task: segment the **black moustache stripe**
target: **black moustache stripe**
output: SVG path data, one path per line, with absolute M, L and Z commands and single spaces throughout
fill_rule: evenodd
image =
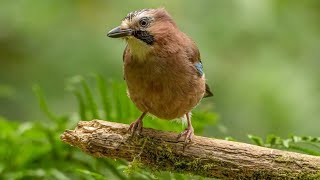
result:
M 155 40 L 153 36 L 146 31 L 136 30 L 138 31 L 134 31 L 133 34 L 133 36 L 136 37 L 136 38 L 141 40 L 146 43 L 146 44 L 151 45 L 153 44 Z

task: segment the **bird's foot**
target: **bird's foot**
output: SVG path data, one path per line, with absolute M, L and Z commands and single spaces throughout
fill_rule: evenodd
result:
M 140 135 L 140 134 L 142 131 L 143 123 L 141 118 L 138 118 L 137 120 L 131 123 L 129 127 L 128 132 L 131 132 L 131 135 L 134 136 L 134 134 Z
M 183 152 L 184 151 L 187 145 L 192 142 L 192 139 L 194 134 L 194 130 L 192 126 L 191 126 L 189 127 L 188 127 L 182 132 L 177 136 L 177 142 L 182 136 L 186 136 L 185 137 L 183 148 Z

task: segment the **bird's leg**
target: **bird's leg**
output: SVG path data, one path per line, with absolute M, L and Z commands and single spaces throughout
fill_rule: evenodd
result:
M 194 130 L 192 125 L 191 120 L 189 113 L 186 113 L 187 121 L 187 128 L 177 136 L 177 140 L 178 140 L 183 136 L 185 136 L 185 142 L 184 140 L 183 151 L 189 142 L 190 143 L 192 140 L 192 138 L 194 134 Z
M 144 117 L 147 113 L 148 112 L 143 112 L 141 116 L 135 121 L 131 123 L 129 128 L 128 131 L 132 131 L 131 132 L 133 136 L 135 132 L 136 133 L 139 135 L 142 131 L 143 123 L 142 121 Z

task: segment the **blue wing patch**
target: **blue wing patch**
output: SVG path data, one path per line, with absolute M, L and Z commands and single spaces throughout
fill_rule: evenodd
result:
M 203 66 L 201 61 L 198 62 L 194 64 L 194 65 L 197 70 L 197 71 L 199 75 L 199 76 L 203 76 L 204 72 L 203 71 Z

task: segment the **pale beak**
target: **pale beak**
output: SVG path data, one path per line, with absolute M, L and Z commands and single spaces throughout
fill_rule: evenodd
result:
M 111 30 L 107 33 L 107 36 L 113 38 L 118 38 L 132 35 L 133 30 L 131 29 L 121 29 L 120 26 L 117 27 Z

